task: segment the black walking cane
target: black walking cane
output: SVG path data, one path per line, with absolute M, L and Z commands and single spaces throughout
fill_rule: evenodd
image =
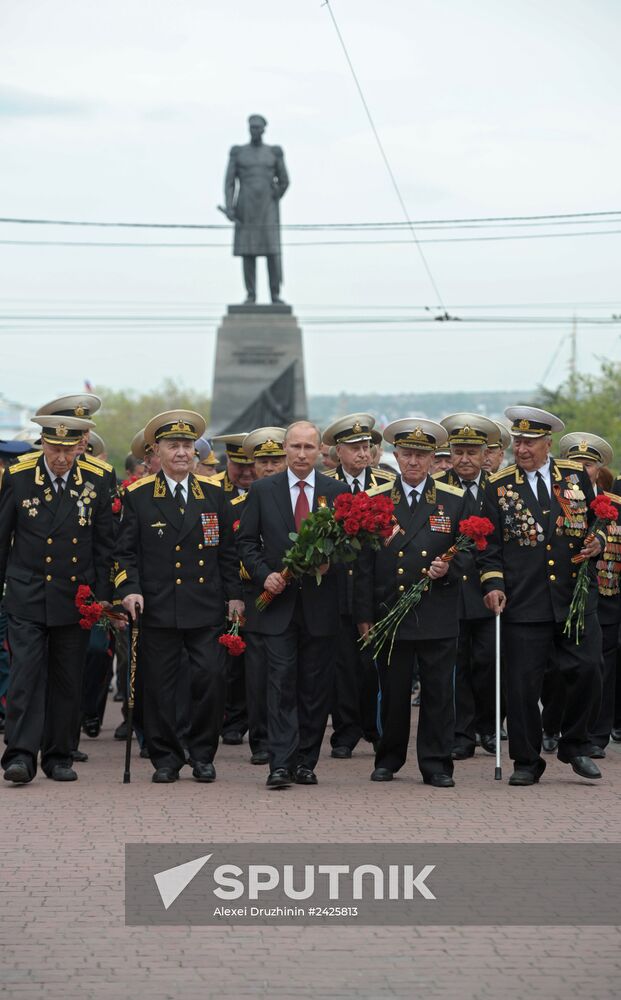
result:
M 137 602 L 134 609 L 136 618 L 131 621 L 130 634 L 130 656 L 128 674 L 127 724 L 125 764 L 123 783 L 130 783 L 131 749 L 133 729 L 133 715 L 135 691 L 135 681 L 137 661 L 137 653 L 140 625 L 140 607 Z

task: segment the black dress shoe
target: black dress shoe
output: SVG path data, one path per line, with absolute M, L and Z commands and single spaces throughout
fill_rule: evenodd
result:
M 89 758 L 87 754 L 78 749 L 72 751 L 71 755 L 74 762 L 87 762 Z
M 146 746 L 143 746 L 140 751 L 139 757 L 145 759 L 149 759 L 150 757 L 149 752 Z
M 516 768 L 509 779 L 508 784 L 514 786 L 529 786 L 539 782 L 539 777 L 527 769 Z
M 32 780 L 32 776 L 26 763 L 20 760 L 16 760 L 8 765 L 4 772 L 4 780 L 12 782 L 16 784 L 24 784 L 28 783 Z
M 216 772 L 213 763 L 209 762 L 195 762 L 193 768 L 192 774 L 195 779 L 200 782 L 213 782 L 216 778 Z
M 467 747 L 459 746 L 452 749 L 451 756 L 453 760 L 463 760 L 468 759 L 473 757 L 475 753 L 475 747 Z
M 172 783 L 178 780 L 179 774 L 178 770 L 172 767 L 160 767 L 155 770 L 152 779 L 152 783 Z
M 243 742 L 243 734 L 239 732 L 235 731 L 231 731 L 222 735 L 222 740 L 223 744 L 228 745 L 241 745 Z
M 392 781 L 394 776 L 393 771 L 387 768 L 380 767 L 376 767 L 371 775 L 370 780 L 380 782 Z
M 269 773 L 266 783 L 266 787 L 273 789 L 285 788 L 290 786 L 292 782 L 291 774 L 286 768 L 278 768 Z
M 250 760 L 251 764 L 256 765 L 264 765 L 269 763 L 269 755 L 268 751 L 261 750 L 253 753 Z
M 613 728 L 611 731 L 611 738 L 613 742 L 617 743 L 621 743 L 621 728 Z
M 95 738 L 99 735 L 101 728 L 100 720 L 97 716 L 92 718 L 84 719 L 82 726 L 82 732 L 90 738 Z
M 78 775 L 68 764 L 55 764 L 52 768 L 50 772 L 47 776 L 55 781 L 61 781 L 63 782 L 74 781 L 78 779 Z
M 496 738 L 494 734 L 488 735 L 483 735 L 483 733 L 480 737 L 480 744 L 483 750 L 490 754 L 495 755 L 496 751 Z
M 579 755 L 563 760 L 559 756 L 559 760 L 570 765 L 575 773 L 584 778 L 591 779 L 597 779 L 601 778 L 601 773 L 597 765 L 593 763 L 589 756 Z
M 428 777 L 423 778 L 424 783 L 438 788 L 455 787 L 455 780 L 449 775 L 444 773 L 436 773 Z
M 352 748 L 342 745 L 333 747 L 331 751 L 331 757 L 337 759 L 350 759 L 352 756 Z
M 114 731 L 114 740 L 127 740 L 127 724 L 124 720 Z
M 301 766 L 297 766 L 296 771 L 295 780 L 297 784 L 308 785 L 318 785 L 318 780 L 313 770 L 307 767 Z
M 594 745 L 590 748 L 589 755 L 591 759 L 602 759 L 606 758 L 606 749 L 597 745 Z
M 547 753 L 552 753 L 557 750 L 559 741 L 559 733 L 550 735 L 544 732 L 542 736 L 542 749 Z

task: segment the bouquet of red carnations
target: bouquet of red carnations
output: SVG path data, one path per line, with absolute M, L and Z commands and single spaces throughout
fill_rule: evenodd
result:
M 113 611 L 97 601 L 89 585 L 80 585 L 76 593 L 75 604 L 81 616 L 79 624 L 82 629 L 89 630 L 96 625 L 107 630 L 113 627 L 115 623 L 125 624 L 127 620 L 125 613 Z
M 241 655 L 246 650 L 246 644 L 240 634 L 240 629 L 245 623 L 245 619 L 237 612 L 233 612 L 232 623 L 228 631 L 219 637 L 218 642 L 225 647 L 229 655 L 236 657 Z
M 570 636 L 573 628 L 575 632 L 575 642 L 579 645 L 584 627 L 585 612 L 590 585 L 588 569 L 589 559 L 585 556 L 577 555 L 572 557 L 572 562 L 580 564 L 569 610 L 564 629 L 564 634 Z M 619 510 L 604 494 L 600 494 L 591 501 L 590 506 L 595 515 L 595 519 L 587 536 L 584 541 L 585 546 L 595 540 L 596 531 L 606 528 L 609 523 L 618 519 Z
M 284 554 L 281 575 L 286 582 L 307 574 L 315 574 L 317 585 L 321 584 L 322 576 L 319 568 L 329 562 L 353 562 L 358 556 L 365 544 L 378 549 L 382 539 L 390 538 L 394 516 L 394 505 L 391 499 L 383 495 L 370 496 L 364 491 L 357 494 L 343 493 L 336 497 L 333 510 L 329 507 L 325 497 L 318 497 L 318 509 L 302 521 L 299 532 L 289 534 L 294 545 Z M 263 591 L 255 602 L 259 611 L 265 610 L 275 597 L 267 591 Z
M 366 638 L 362 640 L 364 645 L 372 644 L 375 658 L 380 653 L 386 642 L 390 640 L 388 663 L 390 663 L 392 651 L 398 628 L 409 612 L 419 605 L 425 592 L 431 588 L 432 582 L 424 568 L 422 578 L 404 591 L 385 617 L 373 625 Z M 486 536 L 492 533 L 494 529 L 492 522 L 487 518 L 472 516 L 459 522 L 460 533 L 456 541 L 440 558 L 445 562 L 449 562 L 460 552 L 470 551 L 474 548 L 482 552 L 487 546 Z

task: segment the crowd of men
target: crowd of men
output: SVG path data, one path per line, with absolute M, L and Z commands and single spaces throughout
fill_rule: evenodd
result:
M 76 781 L 75 762 L 88 759 L 79 747 L 80 733 L 99 736 L 115 659 L 121 695 L 125 700 L 129 633 L 119 609 L 140 633 L 133 722 L 142 755 L 151 759 L 155 783 L 173 783 L 186 765 L 197 782 L 213 782 L 218 745 L 249 742 L 252 765 L 268 765 L 268 788 L 318 784 L 316 770 L 329 717 L 331 757 L 347 761 L 362 740 L 374 747 L 372 781 L 389 782 L 406 762 L 410 732 L 413 678 L 421 680 L 416 749 L 422 780 L 435 788 L 453 787 L 455 762 L 496 751 L 495 618 L 502 616 L 502 704 L 513 767 L 509 785 L 537 784 L 551 752 L 583 779 L 598 779 L 609 740 L 621 741 L 621 684 L 617 684 L 621 614 L 621 526 L 613 519 L 595 526 L 591 501 L 602 491 L 617 509 L 621 506 L 621 482 L 612 482 L 612 448 L 602 437 L 581 430 L 560 437 L 558 459 L 551 455 L 552 435 L 565 430 L 557 416 L 532 407 L 509 406 L 506 426 L 474 413 L 455 413 L 438 422 L 417 416 L 395 420 L 380 433 L 371 414 L 348 414 L 321 431 L 310 421 L 205 439 L 206 421 L 197 413 L 179 408 L 156 415 L 133 437 L 121 485 L 94 429 L 100 398 L 85 392 L 57 399 L 39 409 L 33 420 L 41 430 L 36 446 L 0 441 L 0 585 L 4 594 L 0 618 L 0 704 L 6 747 L 1 763 L 6 781 L 27 785 L 40 767 L 50 780 Z M 368 546 L 353 565 L 322 563 L 320 586 L 311 574 L 291 581 L 283 572 L 283 557 L 305 518 L 345 492 L 389 495 L 395 507 L 391 535 L 375 550 Z M 373 656 L 373 625 L 423 576 L 431 582 L 422 602 L 402 619 L 393 641 Z M 460 536 L 460 521 L 481 514 L 494 526 L 485 549 L 442 558 Z M 565 627 L 581 561 L 588 562 L 586 609 L 579 639 Z M 84 586 L 111 617 L 108 626 L 81 627 L 77 591 Z M 244 637 L 244 655 L 231 657 L 220 639 L 230 629 Z M 505 466 L 505 451 L 512 445 L 514 462 Z M 226 451 L 221 468 L 213 447 Z M 114 735 L 126 736 L 127 720 Z

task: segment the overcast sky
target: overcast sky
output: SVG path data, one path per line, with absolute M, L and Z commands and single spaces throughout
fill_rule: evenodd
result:
M 0 0 L 0 216 L 29 218 L 221 224 L 222 183 L 230 145 L 246 141 L 246 115 L 261 112 L 270 121 L 265 140 L 283 145 L 292 182 L 281 211 L 282 223 L 399 222 L 403 217 L 328 13 L 316 0 Z M 619 186 L 621 63 L 618 44 L 621 8 L 616 0 L 330 0 L 410 215 L 414 220 L 621 210 Z M 566 238 L 424 244 L 425 255 L 445 306 L 452 315 L 568 317 L 565 327 L 407 323 L 440 305 L 419 256 L 404 234 L 391 234 L 402 245 L 284 246 L 285 294 L 304 327 L 308 392 L 533 388 L 548 371 L 547 384 L 556 384 L 566 372 L 567 348 L 551 363 L 572 316 L 606 316 L 621 312 L 618 234 Z M 204 390 L 212 385 L 215 328 L 228 303 L 242 300 L 241 262 L 230 254 L 230 233 L 83 229 L 0 225 L 0 239 L 201 242 L 225 244 L 214 248 L 111 248 L 0 245 L 0 340 L 3 395 L 30 405 L 80 387 L 84 380 L 116 387 L 156 386 L 167 374 Z M 603 354 L 621 360 L 620 328 L 578 325 L 579 365 L 592 371 Z M 402 321 L 384 325 L 316 323 L 334 317 L 370 319 L 373 315 Z M 326 233 L 284 232 L 283 243 L 326 240 Z M 145 316 L 143 333 L 105 317 Z M 599 231 L 595 224 L 562 226 L 554 232 Z M 174 324 L 177 316 L 199 317 L 194 326 Z M 264 261 L 259 261 L 260 295 L 265 298 Z M 53 316 L 41 333 L 33 316 Z M 478 235 L 460 229 L 443 236 Z M 444 235 L 425 231 L 421 240 Z

